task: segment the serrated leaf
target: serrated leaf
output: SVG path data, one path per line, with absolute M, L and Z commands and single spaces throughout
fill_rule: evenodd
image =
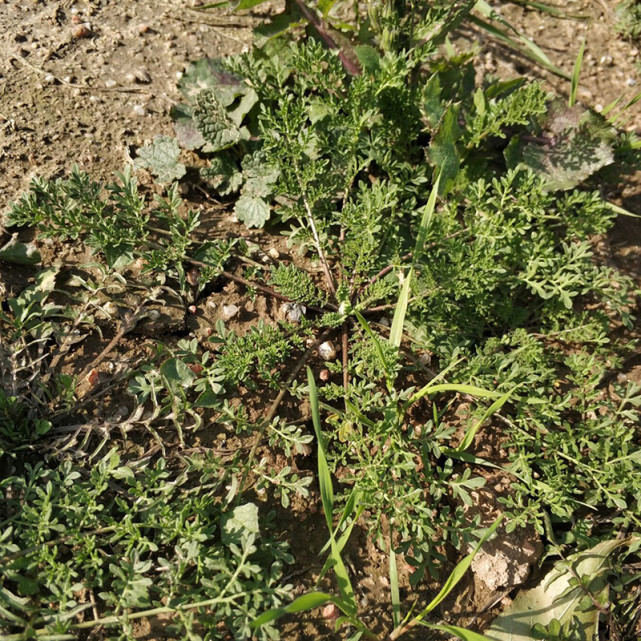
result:
M 243 174 L 239 169 L 235 159 L 227 153 L 223 152 L 211 159 L 210 166 L 201 170 L 201 175 L 219 194 L 224 196 L 238 191 L 243 182 Z
M 243 194 L 236 203 L 234 210 L 236 217 L 248 227 L 255 227 L 262 228 L 270 216 L 270 207 L 268 203 L 261 198 Z
M 174 129 L 179 145 L 186 149 L 193 150 L 201 148 L 206 142 L 202 134 L 198 128 L 193 113 L 193 108 L 188 105 L 180 103 L 172 107 L 171 112 L 171 116 L 174 121 Z
M 547 142 L 530 142 L 520 149 L 521 162 L 545 179 L 547 190 L 568 190 L 574 188 L 600 169 L 614 162 L 613 145 L 615 131 L 603 117 L 577 104 L 570 108 L 556 100 L 550 107 L 549 115 L 543 127 L 543 136 Z M 515 150 L 511 148 L 512 159 Z
M 243 80 L 225 68 L 221 59 L 209 58 L 204 58 L 189 64 L 178 84 L 178 90 L 192 105 L 201 90 L 218 88 L 225 93 L 232 97 L 243 88 Z
M 258 507 L 253 503 L 248 503 L 237 507 L 230 513 L 223 515 L 221 519 L 221 536 L 222 542 L 226 545 L 240 542 L 244 535 L 253 535 L 258 536 L 260 532 L 258 514 Z
M 151 170 L 160 183 L 170 183 L 180 179 L 185 175 L 186 171 L 185 165 L 179 162 L 180 149 L 177 142 L 174 138 L 167 136 L 157 136 L 151 144 L 143 147 L 138 152 L 138 156 L 133 163 L 135 168 L 145 168 Z
M 218 93 L 208 89 L 201 92 L 197 98 L 197 105 L 193 112 L 198 128 L 206 141 L 205 151 L 215 152 L 228 148 L 240 141 L 243 135 L 240 129 L 232 119 Z
M 41 256 L 32 243 L 24 244 L 18 240 L 18 235 L 14 234 L 8 242 L 0 250 L 0 260 L 8 263 L 20 265 L 35 265 L 41 261 Z
M 617 548 L 630 543 L 632 539 L 623 539 L 603 542 L 590 549 L 568 558 L 572 571 L 565 565 L 560 565 L 549 572 L 537 587 L 520 593 L 506 611 L 495 620 L 485 634 L 491 641 L 529 641 L 533 639 L 532 628 L 537 624 L 547 626 L 554 618 L 562 624 L 573 619 L 578 625 L 576 641 L 593 641 L 599 613 L 594 607 L 581 611 L 578 604 L 586 594 L 581 585 L 576 585 L 575 576 L 589 581 L 595 592 L 607 585 L 607 570 L 609 566 L 609 555 Z

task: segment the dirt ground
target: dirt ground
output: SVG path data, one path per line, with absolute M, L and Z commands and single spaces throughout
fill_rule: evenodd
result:
M 169 114 L 173 102 L 179 100 L 176 84 L 189 61 L 239 52 L 251 45 L 252 28 L 285 3 L 273 2 L 253 13 L 231 14 L 224 11 L 196 12 L 197 0 L 0 0 L 0 177 L 0 213 L 27 188 L 32 177 L 65 175 L 75 162 L 95 178 L 104 181 L 130 161 L 130 149 L 141 146 L 158 135 L 174 132 Z M 570 74 L 582 39 L 586 36 L 586 50 L 578 95 L 580 100 L 599 109 L 623 95 L 622 105 L 641 90 L 641 47 L 616 36 L 613 30 L 615 0 L 547 0 L 567 14 L 585 16 L 584 20 L 561 20 L 511 4 L 493 2 L 508 22 L 534 40 L 555 64 Z M 456 41 L 457 47 L 470 47 L 475 40 L 483 48 L 479 60 L 485 71 L 504 77 L 524 74 L 544 79 L 549 88 L 567 96 L 570 82 L 534 66 L 531 60 L 508 49 L 481 31 L 465 28 Z M 639 279 L 641 273 L 641 220 L 623 219 L 609 238 L 617 264 Z M 361 550 L 355 569 L 364 578 L 362 599 L 374 603 L 384 582 L 386 560 L 360 532 L 353 547 Z M 641 178 L 632 177 L 626 184 L 614 186 L 608 197 L 641 215 Z M 331 633 L 323 621 L 307 621 L 305 630 L 291 628 L 284 638 L 317 638 Z M 310 551 L 318 542 L 305 541 L 295 572 L 304 572 L 317 561 Z M 641 134 L 641 101 L 630 109 L 622 125 Z M 164 638 L 150 626 L 139 632 L 144 639 Z M 468 609 L 478 612 L 495 604 L 476 602 Z M 203 217 L 217 205 L 202 202 Z M 8 239 L 0 220 L 0 246 Z

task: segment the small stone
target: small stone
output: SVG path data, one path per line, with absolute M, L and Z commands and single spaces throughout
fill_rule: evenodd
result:
M 268 250 L 268 254 L 271 258 L 275 260 L 279 258 L 280 255 L 277 249 L 273 247 L 272 247 Z
M 610 55 L 603 55 L 600 60 L 600 64 L 604 66 L 612 66 L 613 64 L 613 57 Z
M 78 15 L 77 9 L 76 11 L 73 15 L 72 13 L 71 22 L 74 24 L 79 24 L 83 22 L 82 16 Z
M 331 375 L 330 371 L 327 369 L 322 369 L 319 375 L 321 381 L 326 382 L 330 379 Z
M 89 23 L 83 23 L 76 26 L 72 29 L 72 37 L 75 39 L 80 39 L 90 37 L 92 33 Z
M 112 79 L 109 79 L 105 81 L 105 87 L 109 89 L 114 87 L 118 84 L 117 83 L 116 81 Z
M 188 307 L 188 311 L 192 314 L 197 314 L 197 309 L 196 305 L 191 305 Z
M 431 355 L 429 352 L 425 352 L 419 356 L 419 364 L 422 366 L 430 366 L 431 364 L 431 359 L 432 361 Z
M 47 74 L 44 79 L 44 81 L 48 84 L 54 84 L 56 79 L 54 78 L 56 77 L 51 74 Z
M 240 310 L 235 304 L 231 304 L 229 305 L 224 305 L 222 312 L 222 320 L 225 321 L 229 320 L 238 314 Z
M 139 24 L 136 28 L 136 30 L 139 35 L 143 35 L 147 33 L 150 29 L 150 28 L 147 24 L 143 23 Z
M 103 311 L 105 311 L 110 317 L 115 318 L 119 316 L 119 309 L 117 305 L 112 301 L 107 301 L 103 306 Z
M 640 51 L 636 48 L 634 48 L 629 51 L 629 56 L 632 58 L 634 58 L 638 56 L 639 52 Z
M 617 382 L 621 383 L 625 383 L 628 379 L 628 376 L 624 373 L 619 373 L 617 376 Z
M 390 323 L 387 317 L 384 316 L 379 319 L 379 324 L 383 326 L 388 327 L 390 326 Z
M 305 314 L 306 312 L 306 307 L 300 304 L 296 303 L 284 303 L 280 309 L 282 316 L 284 316 L 287 321 L 294 323 L 299 323 Z
M 336 620 L 340 616 L 340 612 L 337 606 L 333 603 L 329 603 L 323 608 L 322 613 L 323 618 L 330 620 Z
M 637 83 L 636 79 L 629 77 L 631 78 L 627 78 L 626 83 L 629 86 L 635 86 Z
M 190 286 L 195 287 L 198 285 L 200 275 L 200 271 L 198 268 L 194 267 L 187 272 L 186 277 L 187 282 Z
M 134 75 L 137 82 L 143 84 L 149 84 L 152 80 L 150 74 L 146 70 L 141 68 L 134 71 Z
M 318 352 L 320 357 L 325 361 L 332 361 L 336 359 L 337 353 L 335 348 L 331 341 L 327 341 L 320 344 L 318 348 Z
M 134 114 L 138 116 L 145 116 L 147 112 L 146 113 L 146 109 L 143 106 L 139 105 L 134 105 L 133 110 Z

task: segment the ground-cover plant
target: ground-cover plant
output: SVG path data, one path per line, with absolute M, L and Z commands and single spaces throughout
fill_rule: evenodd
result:
M 194 242 L 199 216 L 183 207 L 175 183 L 151 205 L 128 171 L 106 189 L 75 169 L 69 179 L 38 180 L 7 216 L 10 225 L 35 227 L 37 237 L 86 242 L 116 275 L 137 260 L 144 261 L 147 296 L 173 289 L 186 304 L 206 295 L 213 279 L 231 280 L 296 308 L 296 317 L 259 323 L 242 333 L 216 324 L 208 340 L 175 336 L 163 341 L 155 359 L 125 377 L 133 410 L 122 439 L 139 438 L 155 452 L 141 462 L 111 453 L 89 474 L 101 480 L 72 484 L 65 480 L 85 470 L 86 453 L 59 468 L 51 460 L 33 472 L 27 455 L 11 450 L 15 467 L 6 485 L 23 489 L 5 500 L 14 512 L 24 507 L 19 492 L 57 492 L 54 506 L 105 505 L 105 509 L 87 526 L 47 508 L 4 533 L 9 557 L 24 538 L 34 542 L 5 580 L 6 627 L 28 625 L 63 635 L 106 622 L 124 630 L 134 618 L 169 612 L 188 634 L 249 634 L 248 622 L 261 609 L 281 605 L 288 589 L 276 587 L 285 555 L 267 539 L 264 549 L 254 550 L 259 524 L 249 492 L 267 489 L 288 509 L 294 493 L 307 498 L 311 479 L 289 462 L 270 469 L 275 447 L 287 455 L 304 452 L 311 439 L 307 415 L 285 416 L 278 410 L 286 392 L 302 401 L 318 395 L 313 417 L 324 464 L 320 486 L 331 545 L 345 546 L 356 514 L 393 563 L 400 554 L 414 569 L 411 584 L 442 571 L 448 557 L 465 556 L 488 524 L 467 514 L 485 480 L 482 469 L 503 470 L 511 489 L 503 498 L 508 531 L 532 523 L 548 544 L 548 556 L 589 549 L 618 531 L 638 530 L 639 472 L 638 385 L 606 385 L 624 346 L 609 342 L 612 325 L 632 326 L 635 300 L 631 281 L 598 259 L 593 238 L 611 227 L 615 212 L 595 191 L 575 188 L 615 158 L 618 136 L 606 120 L 582 106 L 560 104 L 537 83 L 486 79 L 476 85 L 473 55 L 438 47 L 471 3 L 439 3 L 419 12 L 416 3 L 400 3 L 381 23 L 381 37 L 355 47 L 352 65 L 334 49 L 314 39 L 275 39 L 237 58 L 196 63 L 180 81 L 187 104 L 176 109 L 178 140 L 209 159 L 201 177 L 247 227 L 279 229 L 302 258 L 266 267 L 247 256 L 249 245 L 241 240 Z M 60 426 L 19 390 L 2 399 L 3 425 L 24 439 L 43 437 Z M 85 549 L 87 528 L 101 564 L 86 564 L 81 554 L 65 585 L 40 586 L 34 572 L 40 562 L 62 563 L 71 548 Z M 20 310 L 10 302 L 2 317 L 4 336 L 15 336 L 29 353 L 51 343 L 51 326 L 42 334 L 44 307 L 33 324 L 15 325 Z M 163 137 L 142 153 L 137 166 L 151 168 L 163 181 L 184 176 L 173 142 Z M 196 440 L 203 425 L 243 446 L 220 457 Z M 491 458 L 474 454 L 490 422 L 496 444 Z M 319 384 L 300 375 L 317 350 L 327 361 L 316 369 Z M 161 462 L 174 451 L 206 450 L 201 459 L 179 454 L 173 467 Z M 72 522 L 72 543 L 60 540 L 57 523 Z M 331 549 L 339 588 L 345 579 L 337 550 Z M 149 576 L 156 571 L 176 581 L 151 586 Z M 393 599 L 394 629 L 400 630 L 398 594 Z M 60 379 L 72 399 L 74 379 Z M 179 546 L 188 534 L 189 554 Z

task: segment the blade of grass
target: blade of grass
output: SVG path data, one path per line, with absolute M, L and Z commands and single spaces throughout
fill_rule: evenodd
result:
M 393 375 L 391 365 L 387 360 L 384 353 L 379 340 L 373 332 L 365 319 L 356 309 L 354 312 L 359 322 L 373 342 L 375 349 L 380 360 L 385 373 L 386 380 L 388 389 L 391 389 L 393 385 Z
M 393 533 L 390 529 L 390 549 L 389 570 L 390 586 L 392 610 L 393 624 L 395 628 L 399 626 L 401 620 L 400 597 L 399 585 L 397 568 L 396 557 L 393 544 Z
M 334 497 L 331 476 L 327 462 L 321 426 L 317 389 L 311 368 L 307 367 L 308 389 L 312 418 L 318 444 L 317 453 L 319 482 L 321 498 L 329 532 L 331 549 L 328 561 L 329 560 L 336 576 L 338 587 L 342 602 L 347 609 L 346 614 L 352 617 L 356 616 L 357 608 L 355 596 L 346 568 L 342 560 L 333 532 L 333 505 Z
M 495 20 L 513 32 L 519 39 L 534 55 L 537 60 L 541 60 L 551 65 L 552 64 L 547 56 L 535 43 L 520 32 L 511 24 L 501 16 L 484 0 L 478 0 L 474 8 L 477 10 L 490 20 Z
M 490 405 L 484 413 L 482 417 L 477 422 L 465 435 L 465 436 L 455 451 L 460 452 L 465 451 L 472 443 L 476 434 L 482 425 L 487 419 L 501 408 L 508 400 L 515 390 L 514 388 L 499 398 Z
M 330 471 L 326 460 L 324 442 L 321 428 L 319 407 L 317 390 L 312 370 L 307 366 L 308 388 L 313 424 L 318 444 L 317 450 L 318 456 L 318 472 L 321 497 L 326 520 L 330 534 L 333 530 L 333 490 Z
M 423 618 L 433 610 L 448 596 L 463 577 L 469 568 L 474 558 L 484 543 L 492 536 L 499 526 L 504 516 L 500 515 L 487 530 L 477 544 L 471 553 L 464 557 L 456 566 L 445 582 L 437 595 L 417 616 L 404 626 L 396 627 L 389 637 L 389 641 L 393 641 L 410 628 L 420 623 Z
M 607 206 L 613 211 L 618 214 L 636 218 L 641 218 L 641 215 L 635 214 L 613 203 L 607 202 Z M 641 147 L 641 143 L 639 146 Z
M 432 381 L 413 395 L 407 402 L 407 407 L 421 399 L 426 395 L 438 392 L 451 391 L 483 398 L 495 398 L 500 396 L 500 393 L 471 385 L 463 384 L 451 384 L 447 383 L 434 385 Z
M 412 266 L 404 280 L 400 295 L 396 306 L 392 324 L 390 329 L 389 342 L 394 346 L 398 348 L 401 344 L 403 332 L 403 327 L 407 309 L 413 272 Z
M 427 202 L 424 208 L 422 217 L 418 232 L 412 259 L 412 266 L 416 265 L 424 250 L 425 241 L 432 221 L 435 209 L 441 176 L 440 172 L 434 183 Z
M 579 49 L 575 62 L 571 78 L 571 88 L 568 102 L 568 106 L 571 107 L 576 103 L 576 96 L 578 89 L 579 80 L 586 43 L 586 37 L 585 35 Z
M 556 75 L 570 81 L 570 75 L 558 67 L 543 59 L 539 58 L 532 50 L 520 45 L 512 38 L 500 29 L 476 16 L 470 15 L 468 20 L 480 28 L 483 29 L 498 39 L 504 42 L 517 51 L 529 57 L 542 67 L 550 71 Z

